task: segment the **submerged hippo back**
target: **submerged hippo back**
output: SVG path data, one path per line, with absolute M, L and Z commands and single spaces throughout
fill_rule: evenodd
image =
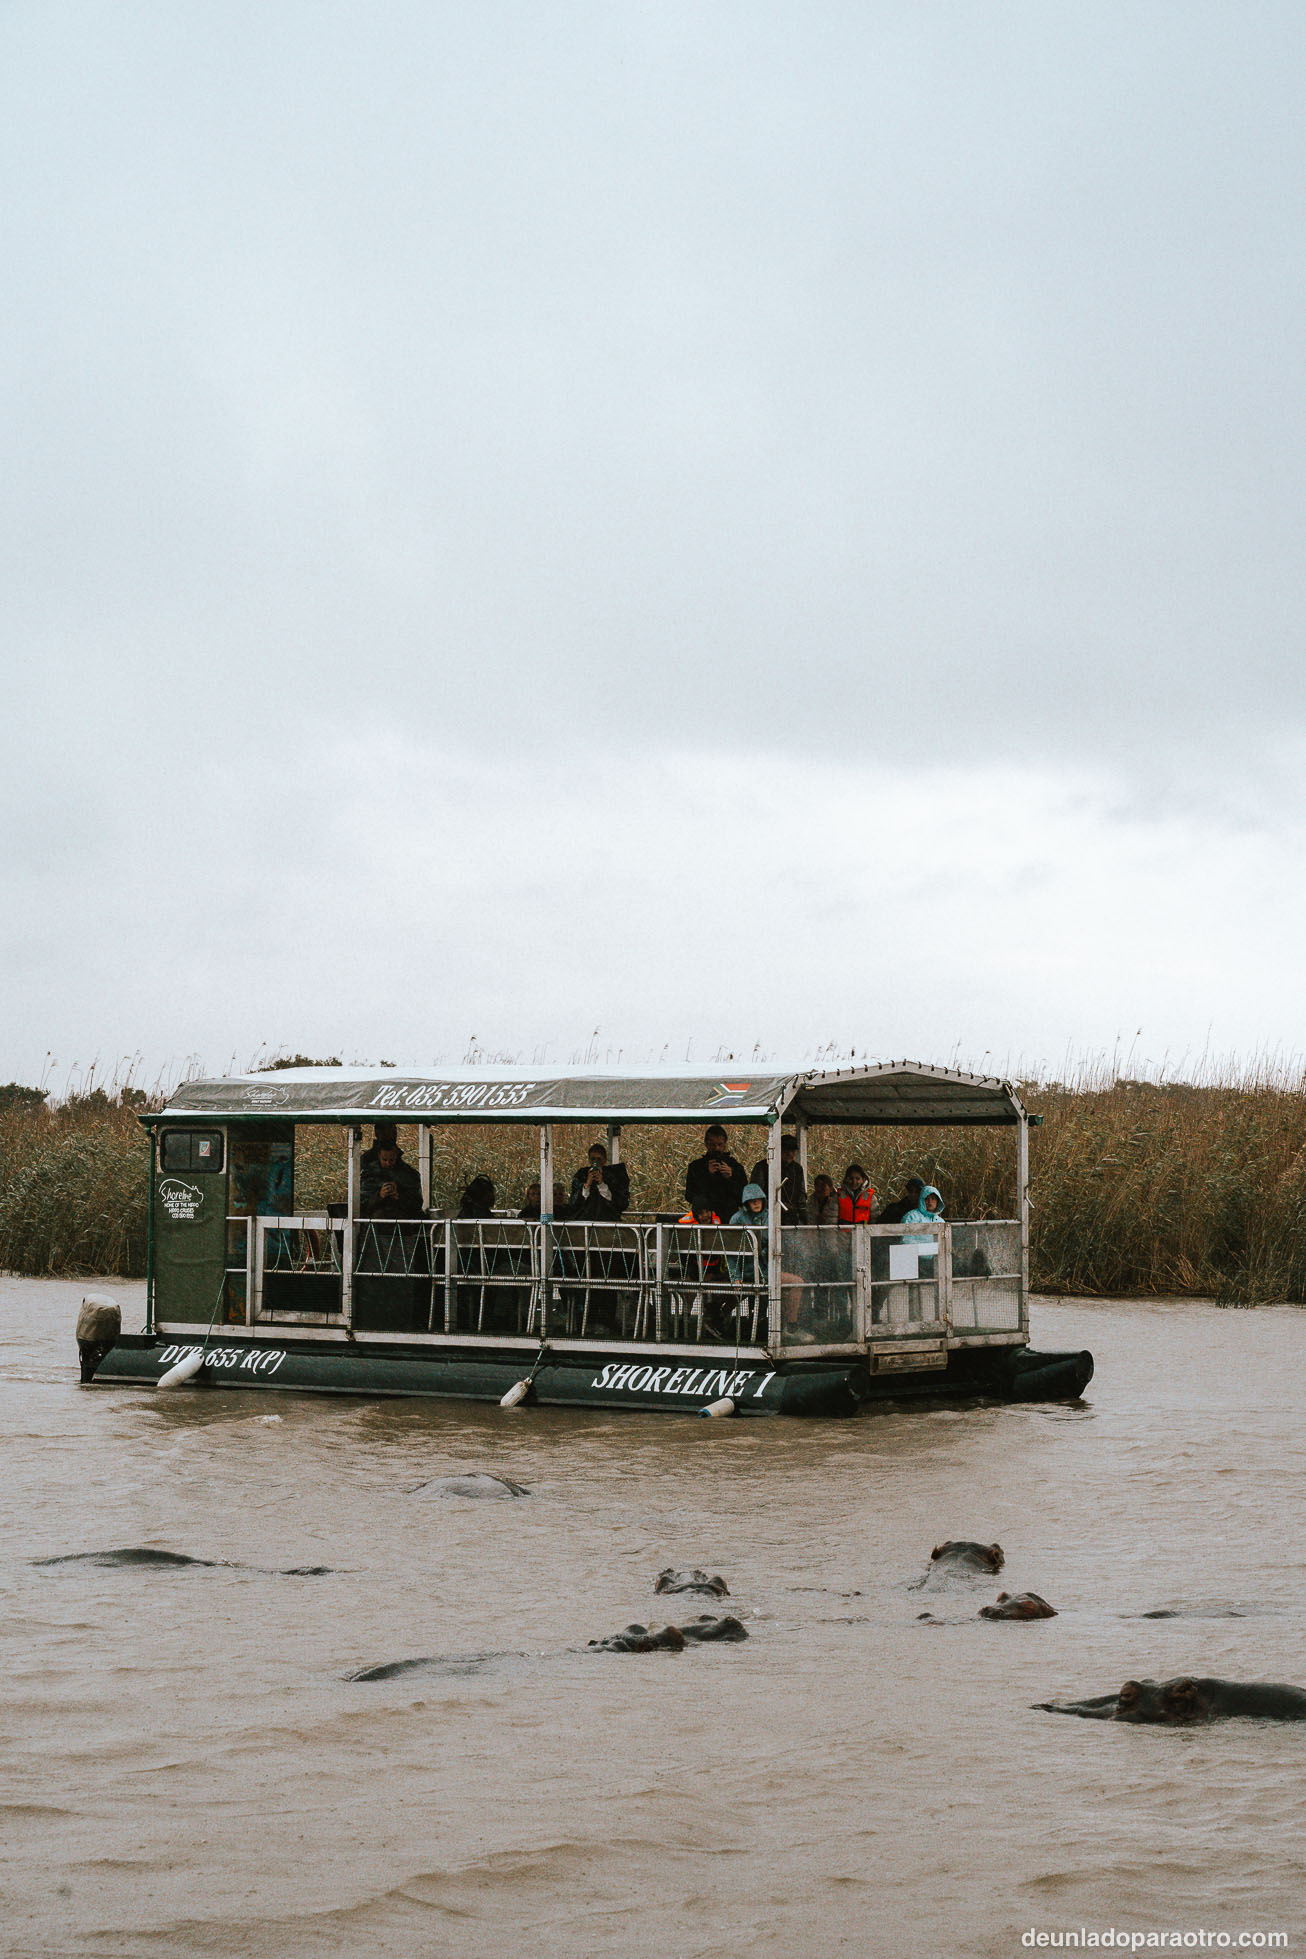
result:
M 1158 1718 L 1170 1724 L 1188 1724 L 1227 1718 L 1306 1720 L 1306 1690 L 1283 1683 L 1237 1683 L 1214 1678 L 1179 1677 L 1164 1683 L 1160 1689 L 1161 1713 Z
M 1188 1725 L 1230 1718 L 1306 1721 L 1306 1690 L 1282 1683 L 1236 1683 L 1213 1678 L 1182 1676 L 1167 1681 L 1127 1680 L 1117 1693 L 1079 1702 L 1034 1704 L 1042 1710 L 1096 1719 L 1160 1725 Z

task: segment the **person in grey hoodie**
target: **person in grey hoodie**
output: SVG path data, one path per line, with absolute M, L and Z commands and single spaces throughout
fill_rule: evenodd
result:
M 766 1284 L 768 1261 L 768 1237 L 767 1194 L 758 1183 L 749 1182 L 743 1189 L 740 1206 L 729 1219 L 730 1226 L 747 1228 L 755 1234 L 757 1239 L 757 1272 L 761 1283 Z M 738 1284 L 753 1277 L 753 1260 L 750 1247 L 729 1260 L 732 1279 Z

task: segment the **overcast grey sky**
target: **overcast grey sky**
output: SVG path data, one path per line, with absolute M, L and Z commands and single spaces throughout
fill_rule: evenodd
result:
M 567 1057 L 599 1030 L 604 1051 L 810 1050 L 829 1039 L 871 1053 L 1048 1064 L 1122 1040 L 1144 1059 L 1301 1048 L 1304 732 L 1305 15 L 1299 5 L 728 0 L 692 6 L 114 2 L 0 8 L 0 370 L 7 435 L 0 576 L 6 654 L 1 1079 L 142 1051 L 149 1070 L 194 1053 L 216 1068 L 265 1044 L 425 1061 L 483 1048 Z

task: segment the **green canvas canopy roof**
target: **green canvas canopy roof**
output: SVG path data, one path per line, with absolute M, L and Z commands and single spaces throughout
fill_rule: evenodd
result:
M 421 1074 L 346 1068 L 290 1069 L 180 1085 L 163 1110 L 144 1118 L 149 1123 L 196 1119 L 343 1122 L 389 1120 L 397 1123 L 506 1122 L 768 1122 L 794 1114 L 818 1125 L 1011 1125 L 1025 1114 L 1015 1087 L 1010 1081 L 906 1062 L 830 1070 L 716 1067 L 709 1069 L 647 1067 L 626 1073 L 587 1067 L 526 1069 L 468 1068 Z

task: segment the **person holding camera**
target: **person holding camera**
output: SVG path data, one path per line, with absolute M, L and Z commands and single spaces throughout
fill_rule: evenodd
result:
M 617 1223 L 629 1204 L 629 1176 L 626 1166 L 620 1162 L 609 1163 L 607 1150 L 603 1144 L 596 1142 L 589 1147 L 586 1165 L 577 1170 L 572 1179 L 568 1215 L 570 1219 Z
M 705 1155 L 691 1161 L 687 1168 L 685 1180 L 685 1196 L 691 1210 L 701 1203 L 707 1204 L 719 1219 L 730 1219 L 740 1207 L 748 1178 L 744 1168 L 729 1152 L 727 1132 L 721 1125 L 712 1125 L 705 1133 Z
M 375 1126 L 373 1147 L 361 1156 L 360 1194 L 362 1215 L 369 1218 L 420 1218 L 423 1214 L 421 1180 L 417 1169 L 407 1163 L 398 1144 L 395 1124 L 379 1123 Z

